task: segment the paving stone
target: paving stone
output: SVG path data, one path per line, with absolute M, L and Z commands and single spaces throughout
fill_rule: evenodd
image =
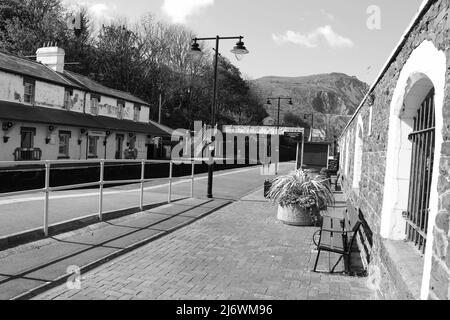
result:
M 366 287 L 366 279 L 335 275 L 315 273 L 311 272 L 316 256 L 312 242 L 312 236 L 317 229 L 286 226 L 276 221 L 276 208 L 271 206 L 260 196 L 261 191 L 216 212 L 205 218 L 119 258 L 86 274 L 82 289 L 77 296 L 98 299 L 156 299 L 161 300 L 172 299 L 191 299 L 195 300 L 214 299 L 226 300 L 231 299 L 316 300 L 371 299 L 373 293 Z M 49 291 L 35 298 L 38 299 L 71 299 L 70 292 L 63 286 Z M 325 254 L 320 268 L 327 269 L 329 262 Z

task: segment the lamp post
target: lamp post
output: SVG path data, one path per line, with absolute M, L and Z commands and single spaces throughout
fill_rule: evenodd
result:
M 273 103 L 270 101 L 275 100 L 279 101 L 278 102 L 278 107 L 277 126 L 277 135 L 279 139 L 280 118 L 281 104 L 282 99 L 283 100 L 288 100 L 289 105 L 293 105 L 293 102 L 291 97 L 271 97 L 267 98 L 267 105 L 271 105 Z M 277 161 L 276 168 L 276 175 L 278 175 L 278 163 Z
M 194 38 L 191 47 L 191 54 L 203 54 L 197 41 L 215 41 L 215 46 L 214 71 L 213 94 L 211 116 L 211 127 L 213 128 L 216 123 L 217 93 L 218 73 L 219 44 L 220 40 L 239 40 L 236 45 L 231 51 L 236 57 L 239 61 L 245 55 L 249 53 L 249 52 L 242 41 L 243 36 L 227 37 L 215 36 L 217 37 L 198 38 Z M 214 163 L 211 160 L 208 165 L 208 175 L 207 198 L 213 198 L 212 190 L 213 182 Z M 210 153 L 213 159 L 215 150 Z M 213 140 L 209 143 L 212 144 Z

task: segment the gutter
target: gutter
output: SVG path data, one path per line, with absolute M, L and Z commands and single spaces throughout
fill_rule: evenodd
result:
M 391 64 L 394 62 L 406 41 L 416 25 L 429 9 L 433 3 L 434 3 L 438 0 L 424 0 L 421 5 L 418 12 L 406 30 L 401 39 L 390 56 L 382 69 L 381 73 L 378 76 L 359 106 L 346 126 L 343 130 L 339 138 L 342 139 L 348 128 L 356 117 L 373 91 L 387 71 Z

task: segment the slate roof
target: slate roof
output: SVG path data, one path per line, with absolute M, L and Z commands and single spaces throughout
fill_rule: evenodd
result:
M 95 93 L 128 101 L 148 106 L 148 103 L 143 100 L 136 97 L 129 93 L 109 88 L 85 76 L 72 72 L 68 71 L 64 71 L 63 75 L 71 81 L 73 81 L 84 87 L 89 91 Z
M 70 111 L 54 109 L 43 107 L 25 105 L 20 103 L 4 101 L 0 101 L 0 119 L 3 121 L 14 121 L 60 125 L 73 126 L 82 128 L 107 130 L 129 132 L 135 132 L 164 137 L 170 137 L 170 133 L 165 131 L 153 122 L 147 123 L 136 122 L 129 120 L 121 120 L 104 116 L 95 116 L 87 114 Z
M 55 84 L 87 91 L 107 96 L 132 102 L 142 105 L 150 106 L 149 104 L 143 100 L 136 97 L 129 93 L 109 88 L 85 76 L 73 72 L 65 71 L 63 73 L 59 73 L 41 63 L 28 59 L 6 54 L 0 52 L 0 70 L 3 71 L 37 79 Z
M 0 70 L 3 71 L 8 72 L 49 82 L 67 87 L 71 87 L 79 89 L 83 89 L 79 85 L 62 76 L 53 70 L 42 64 L 38 62 L 31 60 L 10 55 L 5 54 L 0 52 Z

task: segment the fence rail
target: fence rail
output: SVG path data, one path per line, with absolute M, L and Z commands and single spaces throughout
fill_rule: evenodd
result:
M 46 237 L 49 235 L 49 213 L 50 193 L 58 191 L 63 191 L 91 187 L 99 187 L 98 196 L 98 217 L 101 222 L 103 219 L 103 205 L 104 187 L 109 185 L 126 184 L 131 184 L 140 183 L 140 189 L 139 206 L 140 210 L 144 210 L 144 187 L 145 183 L 155 180 L 154 178 L 150 179 L 145 179 L 145 170 L 147 164 L 169 164 L 168 189 L 168 203 L 172 203 L 172 194 L 173 168 L 174 162 L 170 160 L 113 160 L 97 159 L 95 160 L 64 160 L 32 161 L 23 161 L 19 163 L 11 161 L 0 161 L 0 168 L 4 167 L 20 165 L 35 165 L 42 166 L 45 171 L 45 179 L 44 188 L 4 193 L 0 194 L 0 198 L 39 193 L 44 193 L 43 224 L 43 230 Z M 100 168 L 99 180 L 95 182 L 52 187 L 50 183 L 50 174 L 52 169 L 58 169 L 53 166 L 64 164 L 98 164 Z M 140 179 L 118 180 L 105 180 L 105 165 L 115 163 L 141 165 Z M 190 179 L 191 181 L 191 198 L 195 197 L 194 196 L 195 168 L 195 163 L 200 163 L 205 159 L 190 159 L 189 162 L 192 167 Z

